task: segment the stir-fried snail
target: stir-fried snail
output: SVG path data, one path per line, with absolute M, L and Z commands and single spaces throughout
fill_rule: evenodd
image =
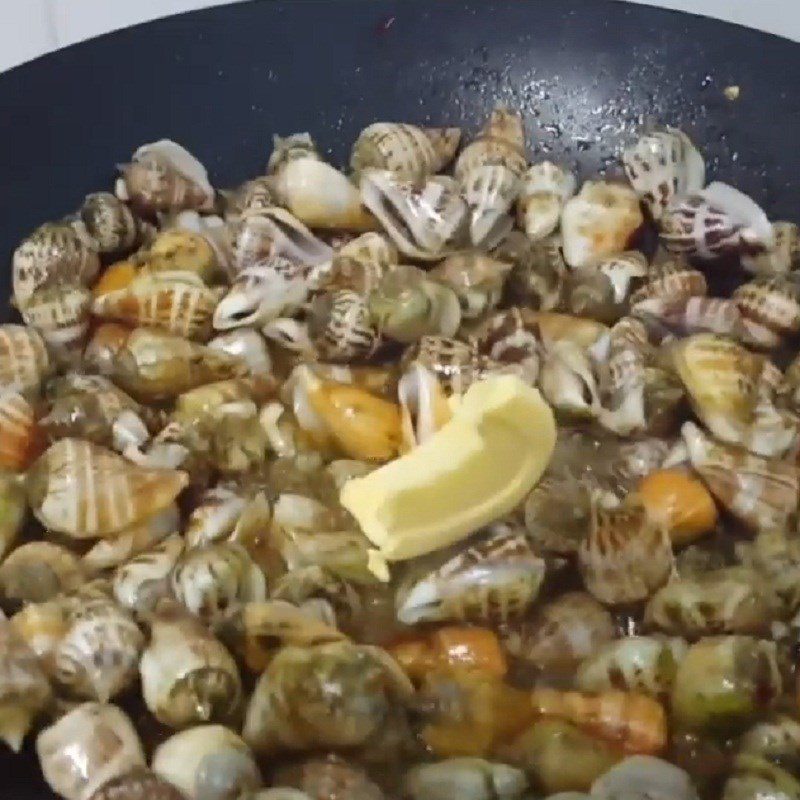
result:
M 408 680 L 388 655 L 376 648 L 343 641 L 304 649 L 288 645 L 280 651 L 259 680 L 247 710 L 244 727 L 244 739 L 259 753 L 269 753 L 281 747 L 299 750 L 317 747 L 352 747 L 365 744 L 369 738 L 376 736 L 391 717 L 393 704 L 407 700 L 413 690 Z
M 146 766 L 142 745 L 130 719 L 116 706 L 97 703 L 85 703 L 72 710 L 40 733 L 35 744 L 44 776 L 49 786 L 66 800 L 87 800 L 104 784 L 127 773 L 132 769 Z
M 196 723 L 205 723 L 214 720 L 228 720 L 236 715 L 242 694 L 241 680 L 236 663 L 228 651 L 200 622 L 178 607 L 162 606 L 151 622 L 151 641 L 142 656 L 139 666 L 144 701 L 152 714 L 161 722 L 174 728 L 181 728 Z
M 22 322 L 0 324 L 0 607 L 0 720 L 0 737 L 15 751 L 38 728 L 37 748 L 45 779 L 64 800 L 434 800 L 515 800 L 536 794 L 566 800 L 800 799 L 800 731 L 795 652 L 800 628 L 800 356 L 800 230 L 796 222 L 770 219 L 758 202 L 722 182 L 706 184 L 706 161 L 684 132 L 651 125 L 621 150 L 622 170 L 580 183 L 567 164 L 530 159 L 522 111 L 497 106 L 476 130 L 378 121 L 363 128 L 346 166 L 329 162 L 309 132 L 275 137 L 262 172 L 230 188 L 213 187 L 204 164 L 170 139 L 143 145 L 121 166 L 113 192 L 94 191 L 62 218 L 22 232 L 11 262 L 13 300 Z
M 54 653 L 54 680 L 74 696 L 106 702 L 119 694 L 133 683 L 144 644 L 144 636 L 129 612 L 110 599 L 101 598 L 85 601 L 76 599 L 67 612 L 67 627 Z
M 32 726 L 36 718 L 45 708 L 51 699 L 52 690 L 48 680 L 34 653 L 4 615 L 0 611 L 0 737 L 15 753 L 20 750 L 24 738 Z
M 262 781 L 256 761 L 244 741 L 231 730 L 221 725 L 200 725 L 175 734 L 156 748 L 152 761 L 152 768 L 155 773 L 175 786 L 190 800 L 235 800 L 244 793 L 260 788 Z

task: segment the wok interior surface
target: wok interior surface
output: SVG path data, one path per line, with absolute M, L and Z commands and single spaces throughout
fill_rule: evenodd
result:
M 141 143 L 167 137 L 182 143 L 207 166 L 214 186 L 232 186 L 263 168 L 274 134 L 309 130 L 335 164 L 344 164 L 349 145 L 364 126 L 379 119 L 475 129 L 498 102 L 525 113 L 531 160 L 547 157 L 575 168 L 581 177 L 618 170 L 619 150 L 650 119 L 684 129 L 705 155 L 711 178 L 723 179 L 753 197 L 773 219 L 800 219 L 800 52 L 791 42 L 715 21 L 603 0 L 489 3 L 365 2 L 300 2 L 254 2 L 203 11 L 133 28 L 47 56 L 0 78 L 0 98 L 6 111 L 0 151 L 0 248 L 8 263 L 18 241 L 43 220 L 59 218 L 87 193 L 111 187 L 114 164 L 124 160 Z M 47 796 L 32 753 L 16 760 L 4 749 L 0 756 L 8 796 L 25 800 Z M 730 101 L 723 90 L 739 86 L 738 100 Z

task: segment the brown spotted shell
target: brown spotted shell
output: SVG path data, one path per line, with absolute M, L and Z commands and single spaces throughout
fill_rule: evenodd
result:
M 632 185 L 649 209 L 654 219 L 659 220 L 674 196 L 703 189 L 705 182 L 705 166 L 702 156 L 685 133 L 676 129 L 668 128 L 644 134 L 632 147 L 627 148 L 623 153 L 622 159 L 625 172 Z
M 601 259 L 625 251 L 644 220 L 638 198 L 633 190 L 621 184 L 602 181 L 586 181 L 579 193 L 566 202 L 561 219 L 561 233 L 565 260 L 573 269 L 591 266 Z
M 266 170 L 268 176 L 272 176 L 281 170 L 288 163 L 295 160 L 311 158 L 317 160 L 322 160 L 315 142 L 308 132 L 299 132 L 284 136 L 273 134 L 273 148 L 268 160 Z M 250 182 L 266 181 L 265 178 L 258 178 Z
M 748 271 L 758 275 L 779 275 L 794 271 L 800 268 L 800 229 L 796 223 L 781 221 L 772 224 L 774 243 L 772 247 L 765 252 L 754 255 L 744 255 L 741 260 L 742 266 Z
M 487 122 L 474 141 L 464 148 L 456 161 L 454 173 L 457 180 L 463 184 L 474 170 L 487 166 L 503 166 L 519 179 L 527 167 L 527 159 L 525 151 L 525 136 L 522 115 L 503 106 L 499 106 L 492 111 Z
M 650 348 L 648 333 L 643 323 L 633 317 L 625 317 L 614 325 L 609 334 L 609 348 L 608 357 L 601 366 L 600 388 L 604 395 L 604 407 L 600 414 L 600 423 L 617 434 L 624 435 L 643 431 L 646 427 L 645 404 L 646 371 Z
M 243 546 L 233 542 L 220 542 L 190 549 L 180 557 L 171 574 L 170 580 L 173 596 L 193 614 L 209 622 L 219 619 L 224 612 L 239 603 L 263 600 L 266 595 L 266 582 L 262 571 L 252 560 Z
M 789 405 L 796 410 L 800 410 L 800 352 L 787 367 L 780 383 L 778 390 L 782 398 L 785 398 Z
M 532 490 L 525 502 L 524 509 L 525 525 L 527 532 L 538 552 L 574 555 L 588 532 L 591 513 L 590 502 L 590 493 L 585 481 L 578 479 L 572 475 L 552 474 L 548 471 Z
M 153 610 L 159 599 L 169 596 L 170 591 L 168 579 L 184 548 L 184 542 L 181 536 L 177 533 L 170 535 L 150 549 L 134 555 L 115 570 L 113 581 L 113 589 L 114 597 L 121 606 L 136 614 L 142 614 Z
M 715 435 L 725 441 L 738 442 L 740 429 L 750 423 L 757 382 L 763 369 L 763 360 L 732 340 L 709 334 L 698 334 L 682 340 L 672 349 L 672 362 L 686 389 L 697 414 Z
M 323 271 L 318 289 L 327 291 L 345 289 L 355 291 L 365 296 L 376 287 L 385 273 L 400 262 L 397 248 L 387 236 L 373 232 L 368 232 L 350 241 L 337 250 L 331 262 L 330 268 Z
M 503 311 L 498 312 L 484 320 L 473 337 L 479 352 L 498 364 L 519 366 L 531 384 L 535 383 L 538 376 L 543 346 L 539 327 L 538 316 L 527 308 L 513 307 Z
M 649 599 L 645 613 L 645 622 L 661 631 L 696 639 L 705 636 L 736 633 L 757 635 L 766 633 L 771 613 L 770 600 L 758 574 L 752 569 L 742 566 L 712 570 L 694 575 L 686 575 L 670 581 Z
M 461 131 L 457 128 L 421 128 L 410 124 L 379 122 L 370 125 L 362 131 L 353 145 L 350 162 L 353 171 L 358 174 L 367 169 L 389 170 L 402 179 L 415 180 L 440 171 L 453 157 L 460 141 Z
M 504 646 L 510 654 L 543 670 L 553 670 L 557 672 L 573 669 L 601 646 L 613 640 L 616 634 L 611 614 L 592 596 L 584 592 L 568 592 L 540 606 L 533 615 L 509 626 L 503 637 Z
M 97 251 L 83 240 L 73 226 L 65 223 L 50 223 L 43 225 L 27 237 L 14 252 L 12 268 L 14 300 L 18 307 L 23 308 L 38 288 L 61 283 L 88 285 L 98 273 L 100 264 Z
M 212 635 L 204 624 L 177 605 L 167 604 L 158 607 L 152 621 L 150 641 L 140 660 L 140 670 L 143 698 L 148 709 L 160 722 L 173 728 L 181 728 L 214 720 L 231 720 L 238 712 L 242 694 L 241 678 L 235 661 L 225 647 Z
M 88 800 L 94 792 L 109 781 L 134 769 L 145 767 L 145 757 L 141 742 L 132 722 L 124 712 L 114 705 L 88 702 L 77 706 L 41 732 L 36 739 L 36 750 L 45 780 L 54 791 L 66 800 Z
M 361 235 L 341 246 L 337 251 L 337 255 L 351 259 L 358 262 L 374 264 L 385 270 L 398 263 L 399 254 L 389 238 L 384 234 L 373 232 L 369 232 Z
M 276 785 L 294 787 L 301 791 L 302 795 L 288 795 L 284 797 L 262 798 L 262 800 L 300 800 L 306 796 L 310 800 L 385 800 L 385 795 L 376 783 L 371 780 L 366 770 L 336 755 L 331 754 L 324 758 L 317 758 L 280 768 L 276 775 Z
M 529 166 L 522 179 L 522 187 L 517 204 L 517 223 L 531 241 L 539 241 L 553 234 L 559 226 L 561 213 L 564 203 L 575 193 L 577 186 L 576 177 L 564 167 L 549 161 L 544 161 Z
M 182 146 L 168 139 L 140 146 L 134 153 L 131 162 L 119 167 L 121 175 L 115 187 L 116 196 L 121 200 L 128 202 L 144 215 L 188 209 L 208 211 L 213 208 L 215 193 L 208 180 L 207 172 L 201 163 Z
M 680 335 L 689 335 L 703 333 L 715 334 L 722 337 L 744 338 L 745 334 L 742 316 L 736 303 L 732 299 L 701 296 L 677 297 L 673 298 L 665 297 L 653 297 L 639 301 L 631 312 L 637 317 L 645 321 L 656 337 L 662 338 L 671 334 Z
M 42 602 L 53 598 L 62 593 L 74 591 L 85 581 L 85 575 L 78 557 L 73 553 L 60 545 L 44 541 L 33 541 L 21 545 L 11 552 L 0 566 L 0 595 L 7 600 L 15 602 Z
M 334 361 L 348 361 L 362 359 L 372 354 L 378 345 L 378 334 L 372 323 L 369 309 L 365 297 L 351 290 L 340 290 L 329 294 L 318 295 L 313 302 L 309 332 L 322 358 Z
M 101 295 L 94 300 L 92 307 L 93 314 L 101 319 L 115 320 L 133 325 L 152 327 L 193 340 L 204 341 L 210 337 L 212 329 L 212 319 L 219 300 L 219 291 L 207 287 L 199 277 L 187 272 L 162 272 L 140 275 L 127 287 Z
M 642 505 L 634 505 L 605 510 L 595 503 L 588 535 L 578 550 L 579 565 L 587 590 L 604 604 L 615 605 L 636 602 L 645 599 L 666 582 L 673 568 L 673 554 L 667 529 L 650 518 Z
M 0 391 L 0 468 L 14 472 L 24 471 L 39 453 L 43 442 L 43 437 L 37 421 L 34 409 L 24 397 L 16 391 Z
M 765 214 L 750 198 L 726 184 L 715 182 L 703 190 L 674 198 L 665 211 L 661 223 L 661 240 L 670 251 L 704 259 L 713 259 L 724 255 L 755 254 L 768 250 L 774 243 L 773 230 Z
M 434 374 L 447 394 L 463 394 L 473 383 L 490 375 L 509 374 L 524 374 L 526 368 L 517 364 L 503 364 L 478 352 L 475 344 L 468 344 L 459 340 L 441 336 L 423 336 L 417 343 L 409 347 L 404 356 L 405 363 L 418 362 Z
M 37 717 L 52 699 L 52 691 L 46 676 L 34 653 L 4 615 L 0 611 L 0 706 L 5 711 L 0 717 L 0 740 L 4 741 L 14 752 L 19 752 L 23 740 Z
M 400 180 L 393 172 L 372 169 L 362 173 L 360 184 L 362 202 L 376 217 L 399 250 L 408 257 L 426 261 L 434 261 L 459 248 L 463 241 L 469 210 L 457 183 L 449 176 L 435 176 L 419 181 Z
M 781 336 L 793 335 L 800 332 L 800 285 L 794 281 L 780 277 L 760 277 L 738 287 L 731 296 L 743 317 Z
M 708 289 L 704 274 L 687 263 L 680 260 L 668 260 L 660 264 L 651 266 L 646 279 L 643 284 L 632 292 L 630 297 L 631 309 L 635 310 L 637 304 L 642 301 L 653 298 L 669 300 L 680 300 L 698 296 L 706 296 Z
M 681 431 L 688 450 L 690 462 L 721 505 L 748 528 L 756 532 L 782 527 L 797 510 L 800 487 L 800 473 L 793 463 L 779 459 L 757 456 L 743 449 L 719 443 L 709 438 L 694 423 L 686 422 Z
M 89 240 L 93 243 L 98 252 L 105 255 L 122 253 L 133 249 L 141 237 L 142 227 L 140 222 L 126 205 L 110 192 L 99 192 L 87 195 L 77 215 Z
M 30 328 L 15 324 L 2 324 L 0 328 L 0 384 L 8 389 L 13 389 L 27 395 L 38 394 L 43 381 L 52 372 L 52 367 L 46 346 L 40 334 Z
M 49 347 L 50 351 L 59 362 L 69 365 L 79 361 L 89 328 L 92 299 L 90 291 L 78 283 L 43 286 L 35 291 L 20 310 L 24 321 L 38 331 Z
M 244 360 L 166 332 L 143 328 L 131 331 L 110 323 L 98 327 L 86 350 L 85 357 L 87 365 L 108 377 L 137 399 L 148 402 L 170 399 L 205 383 L 245 376 L 249 368 Z
M 54 653 L 54 680 L 73 696 L 106 702 L 127 688 L 135 679 L 140 655 L 144 645 L 144 637 L 130 613 L 113 601 L 106 599 L 95 599 L 74 604 L 69 615 L 67 629 Z
M 139 419 L 152 432 L 159 428 L 163 416 L 156 410 L 142 406 L 103 376 L 69 373 L 48 383 L 46 393 L 48 402 L 47 413 L 38 420 L 43 433 L 51 442 L 64 437 L 74 437 L 88 440 L 106 447 L 113 447 L 118 444 L 115 440 L 115 424 L 121 419 Z
M 106 449 L 82 440 L 66 438 L 54 443 L 34 464 L 29 472 L 27 485 L 28 497 L 33 513 L 44 526 L 77 538 L 93 538 L 116 534 L 169 505 L 187 484 L 188 478 L 184 473 L 172 470 L 156 470 L 139 467 Z
M 411 625 L 421 622 L 466 619 L 484 623 L 501 622 L 520 617 L 535 599 L 544 577 L 546 563 L 536 555 L 523 532 L 509 528 L 501 527 L 463 548 L 440 566 L 403 588 L 398 599 L 398 618 L 403 624 Z
M 225 208 L 224 212 L 226 220 L 233 222 L 249 212 L 259 212 L 276 205 L 276 201 L 272 178 L 268 176 L 259 176 L 242 184 L 235 189 L 222 192 L 225 202 Z M 308 154 L 304 152 L 304 158 Z
M 91 796 L 88 800 L 185 800 L 184 795 L 174 786 L 143 767 L 139 767 L 104 783 Z

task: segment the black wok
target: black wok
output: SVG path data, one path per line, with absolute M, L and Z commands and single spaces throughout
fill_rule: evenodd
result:
M 800 219 L 800 48 L 789 41 L 712 20 L 605 0 L 529 0 L 525 2 L 464 2 L 279 0 L 238 4 L 170 18 L 106 36 L 45 57 L 0 77 L 0 182 L 0 250 L 6 262 L 19 239 L 41 221 L 56 218 L 77 207 L 85 193 L 111 186 L 115 163 L 125 160 L 139 144 L 167 136 L 182 143 L 207 165 L 217 186 L 235 183 L 263 169 L 273 134 L 307 130 L 341 162 L 361 126 L 382 119 L 475 126 L 498 100 L 525 111 L 532 152 L 576 164 L 584 176 L 615 165 L 619 145 L 648 117 L 683 127 L 706 154 L 711 174 L 751 194 L 775 218 Z M 33 756 L 14 758 L 1 752 L 0 797 L 26 800 L 46 795 Z M 729 86 L 740 86 L 739 100 L 730 102 L 722 91 Z

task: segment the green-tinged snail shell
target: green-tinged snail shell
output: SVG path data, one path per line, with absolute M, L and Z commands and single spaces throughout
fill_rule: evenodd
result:
M 672 690 L 671 701 L 674 723 L 680 726 L 697 730 L 723 733 L 736 730 L 747 725 L 758 715 L 769 709 L 781 692 L 781 677 L 778 669 L 776 643 L 743 636 L 720 636 L 704 638 L 691 646 L 679 664 Z
M 259 679 L 248 707 L 243 730 L 244 738 L 256 752 L 267 754 L 278 748 L 301 750 L 318 747 L 352 747 L 366 744 L 369 738 L 376 736 L 390 715 L 393 704 L 409 698 L 413 690 L 407 678 L 389 656 L 378 648 L 346 642 L 338 642 L 309 648 L 285 647 L 279 652 Z

